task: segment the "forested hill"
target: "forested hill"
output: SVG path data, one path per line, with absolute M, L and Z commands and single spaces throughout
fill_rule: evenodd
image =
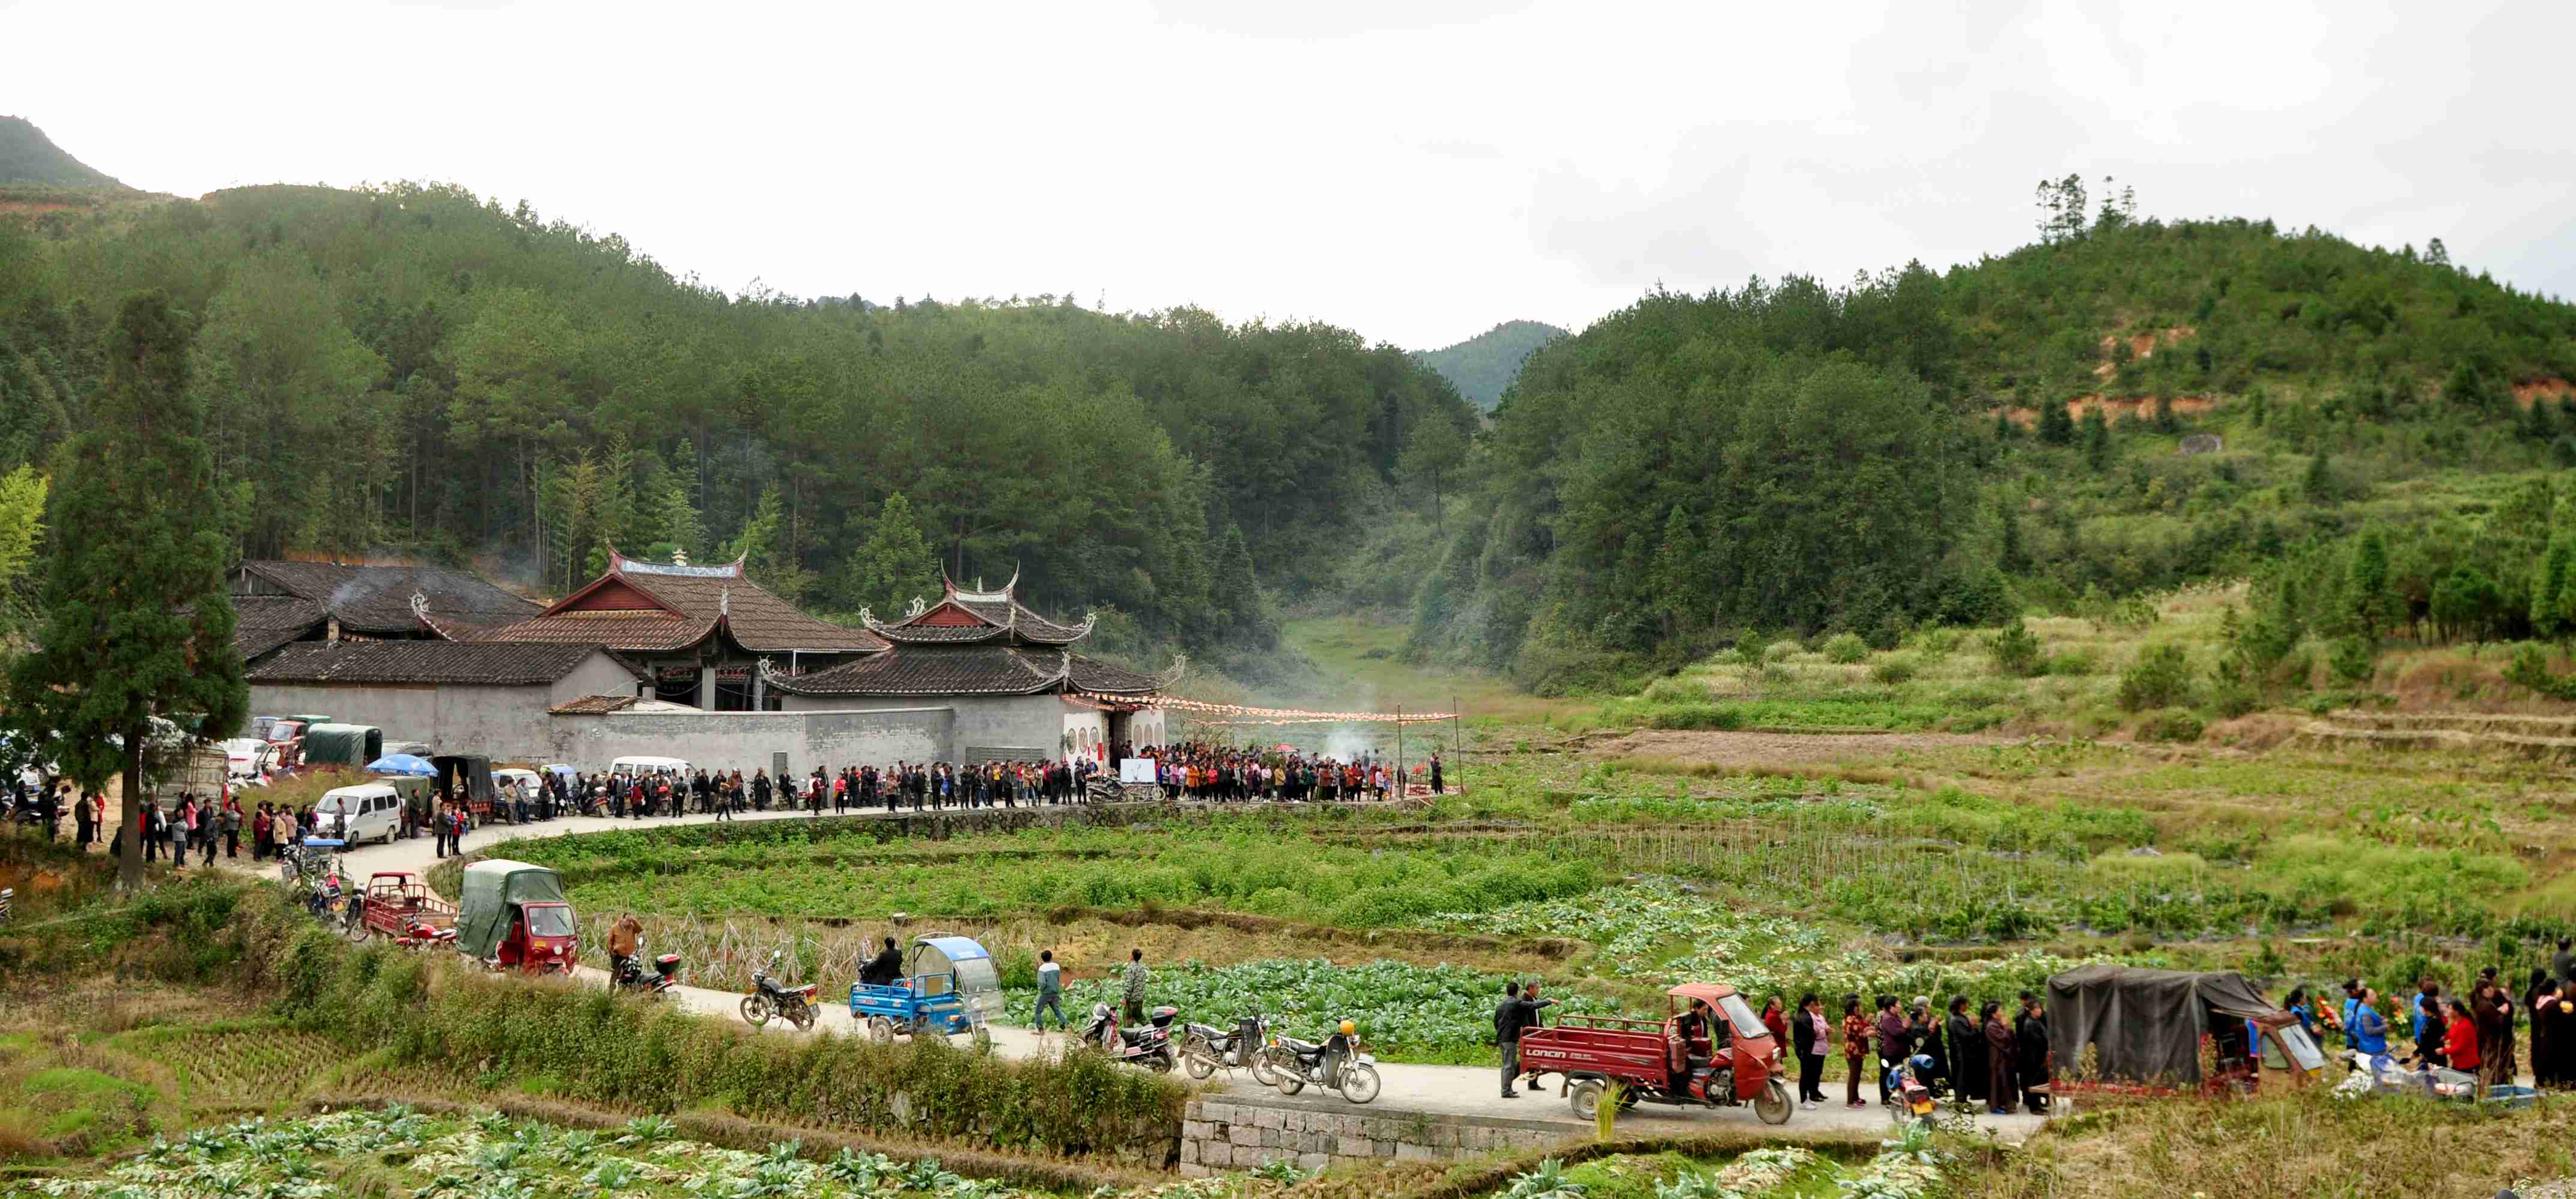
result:
M 119 181 L 81 162 L 55 145 L 43 131 L 23 117 L 0 115 L 0 187 L 15 186 L 125 188 Z
M 1470 339 L 1439 350 L 1417 351 L 1414 357 L 1449 380 L 1471 403 L 1489 412 L 1515 378 L 1528 355 L 1567 331 L 1538 321 L 1510 320 Z
M 1035 603 L 1068 614 L 1114 605 L 1145 635 L 1194 647 L 1266 645 L 1272 626 L 1260 588 L 1306 589 L 1338 564 L 1364 505 L 1423 427 L 1462 453 L 1473 411 L 1445 381 L 1400 350 L 1324 324 L 1229 326 L 1200 310 L 1112 316 L 1052 295 L 995 300 L 730 297 L 681 281 L 623 240 L 487 204 L 454 187 L 405 185 L 368 191 L 266 186 L 31 229 L 0 221 L 0 468 L 50 453 L 98 385 L 101 323 L 127 292 L 163 289 L 198 322 L 192 363 L 241 553 L 398 553 L 477 564 L 550 594 L 589 574 L 607 544 L 643 554 L 683 547 L 697 560 L 749 552 L 756 577 L 824 612 L 890 607 L 938 580 L 921 547 L 962 577 L 998 581 L 1018 568 Z
M 2497 636 L 2527 631 L 2557 593 L 2533 568 L 2552 531 L 2552 473 L 2576 466 L 2576 415 L 2565 408 L 2576 369 L 2576 307 L 2514 291 L 2448 262 L 2439 242 L 2391 251 L 2249 221 L 2158 223 L 2116 211 L 2052 228 L 2040 243 L 1941 274 L 1913 265 L 1839 291 L 1798 277 L 1702 296 L 1656 294 L 1532 355 L 1496 415 L 1445 549 L 1418 592 L 1413 652 L 1508 668 L 1539 689 L 1613 685 L 1751 636 L 1850 629 L 1884 645 L 1921 623 L 1994 620 L 2021 609 L 2094 610 L 2109 597 L 2206 578 L 2262 574 L 2291 559 L 2335 575 L 2361 531 L 2382 528 L 2366 577 L 2397 594 L 2350 601 L 2336 589 L 2314 603 Z M 2576 539 L 2576 494 L 2556 506 Z M 2576 628 L 2576 580 L 2565 601 Z

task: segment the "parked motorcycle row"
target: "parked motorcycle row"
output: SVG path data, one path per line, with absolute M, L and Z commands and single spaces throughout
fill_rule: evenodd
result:
M 1373 1058 L 1364 1052 L 1353 1022 L 1344 1019 L 1329 1037 L 1318 1042 L 1271 1034 L 1264 1018 L 1257 1014 L 1242 1019 L 1231 1029 L 1193 1022 L 1182 1025 L 1183 1043 L 1175 1053 L 1170 1032 L 1179 1010 L 1168 1006 L 1153 1008 L 1147 1028 L 1123 1028 L 1115 1012 L 1105 1003 L 1096 1005 L 1083 1035 L 1083 1043 L 1109 1052 L 1114 1060 L 1162 1073 L 1181 1063 L 1194 1079 L 1208 1079 L 1218 1070 L 1247 1069 L 1256 1082 L 1292 1096 L 1311 1086 L 1334 1092 L 1353 1104 L 1368 1104 L 1380 1094 L 1381 1084 Z

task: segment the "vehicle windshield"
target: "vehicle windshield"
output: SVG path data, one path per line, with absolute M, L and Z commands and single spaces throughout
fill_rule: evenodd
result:
M 955 965 L 958 991 L 962 994 L 971 994 L 999 990 L 998 978 L 990 958 L 977 958 L 958 961 Z
M 267 731 L 267 740 L 274 742 L 283 742 L 290 741 L 300 731 L 299 727 L 289 723 L 282 722 L 272 725 Z
M 1758 1015 L 1738 995 L 1729 995 L 1720 999 L 1717 1005 L 1721 1013 L 1734 1029 L 1736 1035 L 1751 1036 L 1768 1034 Z
M 337 794 L 331 794 L 323 797 L 314 807 L 318 814 L 334 814 L 352 810 L 356 797 Z
M 526 916 L 530 935 L 538 937 L 562 937 L 574 935 L 574 929 L 569 908 L 561 905 L 538 905 L 526 908 Z

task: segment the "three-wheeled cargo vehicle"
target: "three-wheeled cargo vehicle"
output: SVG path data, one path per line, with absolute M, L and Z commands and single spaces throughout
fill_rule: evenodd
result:
M 1563 1016 L 1556 1025 L 1529 1029 L 1519 1039 L 1520 1066 L 1534 1079 L 1551 1073 L 1563 1076 L 1560 1086 L 1578 1118 L 1593 1119 L 1608 1083 L 1615 1080 L 1626 1086 L 1624 1103 L 1642 1102 L 1711 1107 L 1751 1104 L 1763 1123 L 1785 1124 L 1795 1108 L 1781 1071 L 1781 1048 L 1734 987 L 1721 983 L 1688 983 L 1669 988 L 1670 1015 L 1662 1021 L 1579 1015 Z
M 358 898 L 358 916 L 347 935 L 351 941 L 362 942 L 373 935 L 385 935 L 406 948 L 423 948 L 455 938 L 458 910 L 434 894 L 418 875 L 407 870 L 374 871 Z
M 499 793 L 493 778 L 489 758 L 477 755 L 437 755 L 428 759 L 436 769 L 436 792 L 450 801 L 461 804 L 476 827 L 488 823 L 494 815 Z
M 863 1023 L 870 1038 L 884 1043 L 899 1034 L 929 1033 L 944 1036 L 970 1031 L 978 1043 L 989 1040 L 988 1022 L 1000 1014 L 1003 999 L 995 966 L 988 951 L 972 938 L 935 934 L 918 937 L 907 955 L 902 978 L 891 985 L 852 984 L 849 1001 L 853 1021 Z
M 374 726 L 324 723 L 308 726 L 304 735 L 301 762 L 307 766 L 333 766 L 355 771 L 384 756 L 382 731 Z
M 572 908 L 565 898 L 559 876 L 551 869 L 506 859 L 486 859 L 469 864 L 464 873 L 456 942 L 458 950 L 499 972 L 518 971 L 535 974 L 568 973 L 576 961 L 580 931 Z

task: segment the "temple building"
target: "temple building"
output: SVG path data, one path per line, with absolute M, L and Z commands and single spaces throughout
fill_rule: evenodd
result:
M 819 669 L 888 650 L 889 643 L 872 632 L 835 625 L 808 615 L 746 577 L 742 560 L 711 566 L 646 562 L 610 550 L 607 572 L 563 599 L 517 622 L 487 628 L 467 627 L 440 617 L 433 602 L 418 621 L 454 641 L 599 645 L 644 669 L 649 683 L 644 696 L 709 711 L 779 711 L 778 697 L 768 694 L 755 664 L 775 658 L 790 673 Z
M 1162 677 L 1141 674 L 1076 654 L 1072 647 L 1091 634 L 1094 618 L 1069 626 L 1039 615 L 1016 600 L 1017 574 L 1001 590 L 969 590 L 947 580 L 936 604 L 917 598 L 901 620 L 885 623 L 863 609 L 864 626 L 891 647 L 826 669 L 784 674 L 773 661 L 765 672 L 767 688 L 781 695 L 787 712 L 916 711 L 935 704 L 952 712 L 947 761 L 1040 760 L 1081 755 L 1105 762 L 1117 746 L 1163 744 L 1163 712 L 1146 703 L 1177 677 L 1182 663 Z

